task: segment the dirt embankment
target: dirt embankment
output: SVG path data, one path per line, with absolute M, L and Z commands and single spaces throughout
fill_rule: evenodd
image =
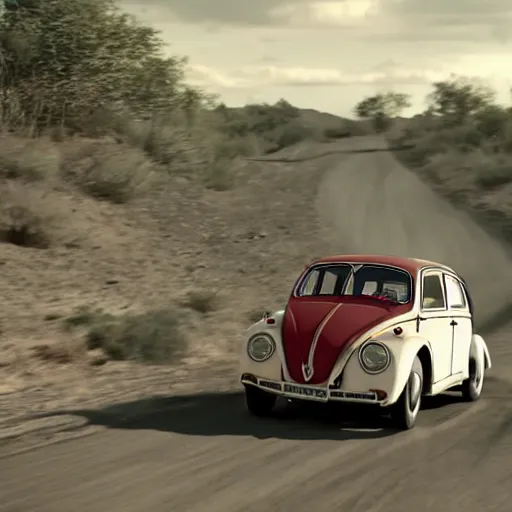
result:
M 0 313 L 0 413 L 3 418 L 84 402 L 97 403 L 156 392 L 166 393 L 181 386 L 200 385 L 216 365 L 235 365 L 239 342 L 245 329 L 264 309 L 282 306 L 297 274 L 309 259 L 336 249 L 323 235 L 313 205 L 325 165 L 269 165 L 241 160 L 234 164 L 234 185 L 226 192 L 208 189 L 192 175 L 157 176 L 156 181 L 123 203 L 95 199 L 74 181 L 63 178 L 54 162 L 49 161 L 51 179 L 30 180 L 11 177 L 1 180 L 3 225 L 13 226 L 13 215 L 19 211 L 48 236 L 48 243 L 40 247 L 24 247 L 5 241 L 0 244 L 0 287 L 5 298 Z M 179 350 L 165 366 L 107 359 L 99 349 L 86 350 L 91 336 L 98 333 L 120 338 L 119 330 L 97 331 L 107 317 L 132 318 L 145 312 L 163 310 L 170 313 L 159 330 L 148 319 L 137 338 L 162 337 L 162 344 L 179 342 Z M 71 152 L 65 145 L 52 144 L 45 150 L 58 162 Z M 83 148 L 73 148 L 74 153 L 86 152 Z M 115 357 L 117 346 L 108 346 Z M 25 173 L 30 162 L 23 161 Z

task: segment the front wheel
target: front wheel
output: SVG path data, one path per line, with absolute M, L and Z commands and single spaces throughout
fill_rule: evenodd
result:
M 421 399 L 423 387 L 423 370 L 420 359 L 416 357 L 413 363 L 410 375 L 404 389 L 397 402 L 391 406 L 391 416 L 394 423 L 400 430 L 408 430 L 414 427 L 421 407 Z
M 258 417 L 269 416 L 273 410 L 277 399 L 276 395 L 264 391 L 253 386 L 247 385 L 245 389 L 246 406 L 250 413 Z
M 474 357 L 469 360 L 469 377 L 462 384 L 462 396 L 465 401 L 472 402 L 479 399 L 483 388 L 484 378 L 484 367 L 483 363 L 478 363 Z

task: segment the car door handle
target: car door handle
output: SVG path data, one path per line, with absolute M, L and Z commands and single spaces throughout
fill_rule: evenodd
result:
M 450 324 L 452 326 L 457 326 L 458 324 L 459 323 L 454 320 L 452 320 Z

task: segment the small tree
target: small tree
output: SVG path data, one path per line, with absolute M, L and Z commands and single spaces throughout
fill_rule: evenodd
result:
M 495 92 L 488 86 L 468 78 L 453 75 L 447 80 L 433 83 L 433 91 L 427 96 L 428 110 L 433 115 L 442 117 L 444 121 L 450 124 L 461 124 L 469 117 L 485 109 L 493 104 L 495 97 Z
M 476 124 L 479 131 L 484 137 L 498 140 L 502 140 L 508 136 L 509 128 L 512 122 L 512 118 L 509 112 L 503 107 L 496 105 L 490 105 L 477 112 L 475 116 L 476 120 Z
M 193 110 L 192 103 L 200 100 L 201 93 L 188 87 L 184 81 L 184 59 L 164 56 L 164 41 L 155 29 L 138 23 L 135 18 L 120 11 L 115 0 L 18 0 L 3 5 L 10 8 L 0 11 L 0 122 L 38 128 L 51 125 L 65 124 L 71 119 L 82 119 L 103 108 L 128 110 L 139 116 L 150 116 L 156 112 L 168 112 L 182 106 L 181 99 L 187 98 L 189 111 Z
M 397 116 L 405 109 L 411 106 L 409 97 L 407 94 L 391 92 L 381 93 L 374 96 L 367 97 L 357 104 L 354 110 L 357 118 L 371 120 L 377 132 L 385 131 L 389 126 L 392 118 Z

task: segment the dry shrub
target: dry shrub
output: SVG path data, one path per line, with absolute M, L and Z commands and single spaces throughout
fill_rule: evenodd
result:
M 51 244 L 56 218 L 55 210 L 46 195 L 45 191 L 29 188 L 24 185 L 4 182 L 0 191 L 0 241 L 24 247 L 41 248 L 48 248 Z
M 5 134 L 0 136 L 0 178 L 9 179 L 14 179 L 26 181 L 35 181 L 45 179 L 50 179 L 57 175 L 60 166 L 61 156 L 56 146 L 48 138 L 34 139 L 29 139 Z
M 193 130 L 182 116 L 177 113 L 173 115 L 156 117 L 148 120 L 139 120 L 127 119 L 123 125 L 116 128 L 116 133 L 119 138 L 129 145 L 140 149 L 150 159 L 167 167 L 168 172 L 181 173 L 199 169 L 204 163 L 204 158 L 200 151 L 203 141 L 196 138 Z
M 324 129 L 323 134 L 326 139 L 339 139 L 351 137 L 352 133 L 350 131 L 345 125 L 342 125 L 338 127 L 332 127 Z
M 144 190 L 152 176 L 153 166 L 144 153 L 140 149 L 121 144 L 85 141 L 82 143 L 78 142 L 75 151 L 66 149 L 66 157 L 62 166 L 63 176 L 77 185 L 83 191 L 94 198 L 106 200 L 116 203 L 126 203 Z
M 209 189 L 217 191 L 224 191 L 231 190 L 235 185 L 235 166 L 238 156 L 244 155 L 245 156 L 258 153 L 260 149 L 256 149 L 256 144 L 254 139 L 250 137 L 242 137 L 231 139 L 227 139 L 222 136 L 212 136 L 205 140 L 203 138 L 204 150 L 207 159 L 207 163 L 204 167 L 204 180 L 205 186 Z
M 183 354 L 187 346 L 186 339 L 181 329 L 178 316 L 173 310 L 158 310 L 132 316 L 128 315 L 119 316 L 101 315 L 91 326 L 87 335 L 87 348 L 91 350 L 100 348 L 111 360 L 129 360 L 155 364 L 162 364 L 174 362 L 176 358 Z
M 129 135 L 132 144 L 136 145 L 142 149 L 149 157 L 160 163 L 167 165 L 178 165 L 188 160 L 188 154 L 195 149 L 190 143 L 189 137 L 184 129 L 171 125 L 167 125 L 162 122 L 150 121 L 142 123 L 133 123 L 132 131 Z
M 99 309 L 91 309 L 87 307 L 79 307 L 73 314 L 66 318 L 65 318 L 63 322 L 65 330 L 70 330 L 74 328 L 83 327 L 87 327 L 99 321 L 103 318 L 105 314 Z
M 58 364 L 70 364 L 77 360 L 84 354 L 84 350 L 77 346 L 73 346 L 70 344 L 60 343 L 50 345 L 44 344 L 31 347 L 34 358 L 35 357 L 43 361 Z
M 495 189 L 507 185 L 512 182 L 512 164 L 509 162 L 497 162 L 484 169 L 477 169 L 475 180 L 477 186 L 487 190 Z
M 185 307 L 193 310 L 200 313 L 205 314 L 215 311 L 218 307 L 218 297 L 217 293 L 206 290 L 201 291 L 193 291 L 188 293 L 182 304 Z
M 128 360 L 154 364 L 163 364 L 172 362 L 184 352 L 187 347 L 186 338 L 180 326 L 179 317 L 173 310 L 163 309 L 135 315 L 128 314 L 116 316 L 101 311 L 81 307 L 78 311 L 64 321 L 65 328 L 74 328 L 83 327 L 87 329 L 86 338 L 86 345 L 88 350 L 94 350 L 101 349 L 110 360 Z
M 208 166 L 205 179 L 205 186 L 209 189 L 221 192 L 224 191 L 230 190 L 234 187 L 235 179 L 233 169 L 233 162 L 227 159 L 219 159 L 214 161 Z

